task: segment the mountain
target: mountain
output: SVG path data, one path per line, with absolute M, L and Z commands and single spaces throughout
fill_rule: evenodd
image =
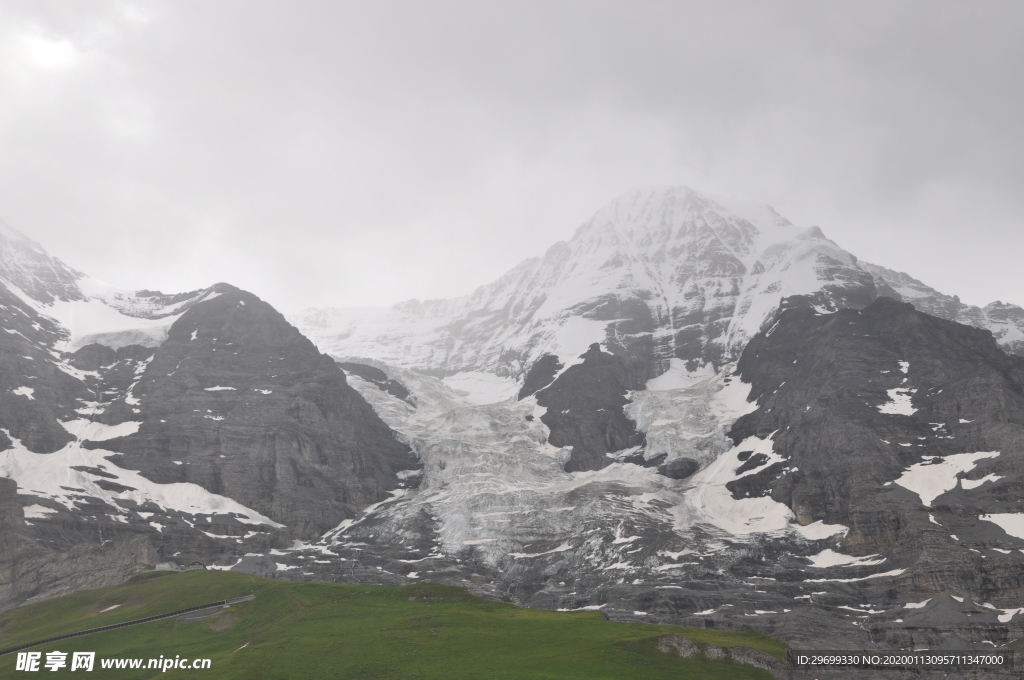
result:
M 469 392 L 479 404 L 510 396 L 534 363 L 549 354 L 565 365 L 598 341 L 629 363 L 631 389 L 642 389 L 648 380 L 681 386 L 704 379 L 735 359 L 784 297 L 807 294 L 823 311 L 864 307 L 880 295 L 908 301 L 930 314 L 992 330 L 1009 351 L 1024 351 L 1024 308 L 996 302 L 982 310 L 937 292 L 909 276 L 862 262 L 825 237 L 819 227 L 798 228 L 766 205 L 711 197 L 682 187 L 628 193 L 602 209 L 580 227 L 570 241 L 555 243 L 542 257 L 526 260 L 497 280 L 455 300 L 412 300 L 383 309 L 310 309 L 291 320 L 325 351 L 336 357 L 371 359 L 441 377 L 455 389 Z
M 120 291 L 100 286 L 46 253 L 41 247 L 6 226 L 0 236 L 0 322 L 5 333 L 0 333 L 0 470 L 4 513 L 0 566 L 5 574 L 2 606 L 121 581 L 146 564 L 220 561 L 238 551 L 261 552 L 290 545 L 299 537 L 316 537 L 407 483 L 403 474 L 419 467 L 418 460 L 347 383 L 344 372 L 264 301 L 224 283 L 184 295 Z
M 351 579 L 444 580 L 473 584 L 481 591 L 543 608 L 599 607 L 615 619 L 762 630 L 804 648 L 935 648 L 950 638 L 1004 645 L 1024 636 L 1024 611 L 1018 575 L 1024 562 L 1024 513 L 1020 493 L 1024 459 L 1024 359 L 1006 353 L 986 331 L 927 315 L 884 296 L 860 310 L 821 311 L 807 298 L 789 298 L 743 351 L 736 367 L 689 387 L 631 392 L 623 411 L 645 441 L 620 441 L 610 463 L 590 471 L 569 465 L 584 439 L 569 448 L 552 443 L 579 408 L 571 438 L 601 416 L 584 401 L 595 394 L 617 394 L 615 357 L 593 346 L 575 365 L 576 402 L 545 407 L 538 395 L 482 406 L 468 404 L 436 378 L 393 367 L 385 372 L 408 389 L 415 406 L 366 381 L 350 376 L 351 382 L 424 460 L 423 483 L 317 540 L 294 548 L 284 563 L 320 579 L 333 573 L 329 555 L 341 557 Z M 585 375 L 613 386 L 608 392 L 577 384 Z
M 768 632 L 803 648 L 896 649 L 1009 643 L 1024 636 L 1022 467 L 1024 411 L 1023 309 L 1004 303 L 971 308 L 906 275 L 862 262 L 813 228 L 796 227 L 766 206 L 718 199 L 677 188 L 628 194 L 598 212 L 571 238 L 461 299 L 407 302 L 383 310 L 311 310 L 288 320 L 258 297 L 224 283 L 181 296 L 105 289 L 7 228 L 0 243 L 0 478 L 0 574 L 10 574 L 3 606 L 112 582 L 157 561 L 298 579 L 397 584 L 431 581 L 468 587 L 477 594 L 548 609 L 600 609 L 613 619 Z
M 894 271 L 862 262 L 863 267 L 873 275 L 880 294 L 894 299 L 911 303 L 919 310 L 934 316 L 991 331 L 1001 346 L 1008 352 L 1024 357 L 1024 309 L 1016 305 L 995 301 L 981 308 L 963 304 L 956 295 L 950 296 L 940 293 L 904 273 Z
M 613 616 L 720 626 L 754 626 L 806 644 L 872 646 L 874 638 L 910 644 L 900 621 L 908 606 L 949 592 L 985 603 L 999 630 L 933 626 L 928 645 L 950 635 L 1007 642 L 1022 633 L 1015 617 L 1023 601 L 1011 573 L 1022 564 L 1016 504 L 990 501 L 988 480 L 999 476 L 1003 496 L 1019 488 L 1019 477 L 990 471 L 985 452 L 1003 449 L 997 465 L 1016 466 L 1015 434 L 994 442 L 966 434 L 966 425 L 945 411 L 926 422 L 900 416 L 924 385 L 980 413 L 991 398 L 1018 418 L 1014 382 L 979 384 L 1016 370 L 1021 309 L 1007 304 L 972 309 L 908 276 L 859 261 L 813 229 L 799 229 L 766 207 L 715 200 L 685 189 L 627 194 L 580 227 L 574 238 L 459 300 L 403 303 L 387 310 L 312 310 L 292 320 L 346 366 L 371 366 L 382 374 L 372 382 L 350 372 L 349 380 L 423 459 L 421 485 L 293 554 L 295 568 L 320 574 L 314 558 L 328 551 L 371 567 L 409 578 L 468 580 L 494 596 L 510 595 L 534 606 L 565 608 L 600 605 Z M 947 488 L 976 489 L 966 505 L 935 513 L 903 485 L 942 469 Z M 847 332 L 811 340 L 804 316 Z M 894 384 L 848 384 L 847 364 Z M 830 352 L 831 359 L 804 375 L 800 357 Z M 799 381 L 805 400 L 782 407 L 777 400 Z M 884 335 L 895 348 L 866 354 L 872 338 Z M 870 329 L 844 323 L 850 313 L 876 322 Z M 387 379 L 409 393 L 401 400 L 382 388 Z M 918 364 L 946 369 L 917 379 Z M 965 530 L 979 541 L 970 547 L 957 540 Z M 877 621 L 881 638 L 865 631 L 866 620 Z M 965 524 L 938 534 L 957 515 Z M 787 339 L 794 347 L 757 348 Z M 758 371 L 778 371 L 766 384 Z M 911 342 L 918 349 L 896 357 Z M 975 391 L 994 389 L 980 401 Z

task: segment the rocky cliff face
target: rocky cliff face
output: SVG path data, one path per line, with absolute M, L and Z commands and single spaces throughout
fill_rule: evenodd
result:
M 740 419 L 729 433 L 737 445 L 771 439 L 771 456 L 762 459 L 759 471 L 731 487 L 736 496 L 769 496 L 789 506 L 802 525 L 818 521 L 851 527 L 843 544 L 854 554 L 894 551 L 907 557 L 946 551 L 973 565 L 974 579 L 940 570 L 928 576 L 935 581 L 951 580 L 986 598 L 996 593 L 986 583 L 1005 580 L 998 565 L 1024 542 L 1016 523 L 1024 518 L 1024 501 L 1019 493 L 1024 481 L 1024 360 L 1001 351 L 991 333 L 917 312 L 911 305 L 882 298 L 864 309 L 821 315 L 801 303 L 780 313 L 771 331 L 752 340 L 738 365 L 741 376 L 750 383 L 760 409 Z M 1002 595 L 1024 598 L 1019 582 Z
M 131 389 L 108 410 L 112 426 L 122 419 L 141 420 L 138 432 L 94 446 L 121 454 L 108 459 L 118 466 L 139 471 L 146 477 L 161 484 L 188 482 L 242 503 L 307 537 L 319 535 L 370 504 L 381 500 L 399 484 L 395 473 L 419 466 L 407 446 L 399 443 L 365 400 L 347 385 L 344 372 L 269 305 L 250 294 L 223 284 L 214 288 L 216 296 L 191 308 L 171 326 L 167 340 L 158 348 Z
M 82 301 L 85 297 L 78 285 L 78 280 L 84 276 L 50 255 L 41 246 L 0 221 L 0 280 L 17 288 L 30 298 L 44 304 L 52 304 L 59 302 Z
M 298 538 L 317 536 L 402 486 L 419 462 L 346 381 L 344 373 L 264 301 L 225 284 L 178 296 L 149 291 L 130 293 L 101 287 L 44 252 L 38 245 L 5 227 L 0 232 L 0 476 L 4 519 L 0 532 L 0 608 L 81 588 L 111 585 L 156 562 L 235 564 L 243 554 L 290 546 Z
M 119 585 L 142 569 L 159 561 L 158 555 L 148 539 L 142 534 L 110 534 L 99 542 L 68 539 L 76 533 L 75 528 L 66 524 L 40 534 L 33 520 L 26 520 L 22 501 L 30 497 L 19 496 L 17 483 L 11 478 L 0 478 L 0 610 L 39 600 L 88 589 Z M 90 534 L 97 528 L 94 524 L 90 529 Z M 29 505 L 31 512 L 36 506 Z
M 913 304 L 916 309 L 930 315 L 991 331 L 1001 347 L 1011 353 L 1024 357 L 1024 309 L 1017 305 L 995 301 L 983 307 L 968 305 L 961 302 L 958 296 L 943 294 L 904 273 L 861 262 L 861 267 L 873 275 L 880 295 Z
M 57 450 L 73 439 L 59 423 L 57 418 L 72 419 L 78 399 L 88 398 L 89 393 L 83 382 L 74 375 L 75 370 L 54 356 L 54 346 L 61 336 L 60 326 L 40 313 L 0 282 L 0 392 L 0 447 L 10 448 L 12 436 L 22 440 L 31 451 L 49 453 Z
M 626 395 L 629 382 L 625 363 L 622 358 L 601 351 L 599 345 L 594 344 L 580 358 L 580 363 L 570 366 L 548 386 L 536 393 L 536 404 L 546 409 L 540 420 L 550 429 L 549 443 L 557 447 L 571 447 L 571 453 L 565 467 L 568 472 L 602 469 L 616 460 L 607 454 L 630 449 L 639 449 L 645 439 L 624 413 L 623 408 L 628 402 Z

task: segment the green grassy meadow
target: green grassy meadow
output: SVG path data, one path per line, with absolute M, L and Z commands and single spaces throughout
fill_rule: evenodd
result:
M 468 680 L 571 679 L 771 679 L 769 672 L 726 660 L 684 659 L 657 651 L 657 638 L 673 632 L 701 643 L 751 647 L 781 658 L 786 648 L 779 641 L 757 633 L 731 633 L 681 627 L 605 621 L 598 612 L 556 612 L 527 609 L 475 597 L 462 589 L 430 584 L 390 587 L 275 580 L 228 572 L 195 571 L 176 574 L 144 574 L 124 586 L 74 594 L 0 613 L 0 649 L 72 632 L 140 618 L 253 593 L 257 598 L 226 608 L 214 617 L 188 623 L 170 619 L 42 645 L 30 651 L 52 652 L 95 651 L 97 657 L 94 673 L 70 672 L 69 667 L 53 672 L 41 667 L 39 674 L 15 671 L 17 653 L 0 657 L 0 678 L 65 677 L 132 679 L 141 678 L 186 678 L 260 680 L 464 679 Z M 161 657 L 211 658 L 209 670 L 100 669 L 100 659 L 114 657 L 147 659 Z

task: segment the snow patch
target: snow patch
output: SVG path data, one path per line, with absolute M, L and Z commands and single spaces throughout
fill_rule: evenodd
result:
M 766 440 L 752 435 L 732 449 L 720 455 L 712 465 L 696 473 L 691 479 L 696 488 L 688 497 L 687 506 L 702 520 L 735 535 L 792 531 L 795 517 L 788 507 L 767 497 L 735 499 L 725 485 L 729 482 L 755 472 L 781 459 L 773 450 L 772 433 Z M 739 475 L 734 472 L 742 463 L 737 456 L 742 451 L 765 454 L 769 459 L 766 465 Z
M 872 559 L 878 557 L 878 555 L 871 555 L 858 558 L 853 556 L 838 553 L 830 549 L 826 549 L 817 554 L 808 557 L 813 568 L 825 568 L 837 566 L 871 566 L 880 564 L 884 562 L 886 558 Z
M 536 353 L 535 359 L 545 354 L 552 354 L 558 357 L 563 366 L 567 367 L 578 362 L 578 357 L 584 354 L 595 343 L 603 343 L 606 338 L 606 328 L 610 322 L 588 319 L 578 316 L 571 316 L 563 319 L 545 348 L 541 351 Z
M 23 386 L 12 390 L 13 394 L 26 397 L 30 400 L 34 400 L 34 388 Z
M 998 513 L 996 514 L 981 515 L 979 519 L 996 524 L 1002 528 L 1006 533 L 1017 538 L 1024 539 L 1024 513 Z
M 43 506 L 34 504 L 23 507 L 25 519 L 41 519 L 46 518 L 56 513 L 56 511 L 50 508 Z
M 898 569 L 890 571 L 858 578 L 836 579 L 828 579 L 824 578 L 820 579 L 806 579 L 804 583 L 835 582 L 839 582 L 843 583 L 856 582 L 878 578 L 885 578 L 898 576 L 905 573 L 906 569 Z
M 703 364 L 694 371 L 687 370 L 685 362 L 678 358 L 671 358 L 670 368 L 664 373 L 647 381 L 645 388 L 649 391 L 663 391 L 686 388 L 706 379 L 713 377 L 716 373 L 712 364 Z
M 995 482 L 1004 477 L 993 473 L 990 473 L 984 477 L 976 480 L 962 479 L 961 484 L 964 489 L 973 489 L 978 487 L 987 482 Z
M 127 421 L 113 426 L 85 419 L 78 419 L 70 421 L 59 421 L 63 428 L 79 440 L 98 441 L 104 441 L 137 433 L 142 423 L 138 421 Z
M 532 558 L 555 553 L 571 550 L 571 546 L 566 542 L 557 547 L 547 551 L 536 553 L 509 553 L 510 556 L 517 559 L 528 558 Z
M 756 401 L 748 401 L 753 385 L 741 381 L 739 377 L 735 376 L 718 391 L 712 399 L 710 405 L 710 410 L 721 422 L 730 424 L 741 417 L 757 410 L 758 406 Z
M 999 456 L 1001 452 L 976 452 L 950 455 L 943 458 L 937 456 L 910 466 L 894 483 L 919 495 L 924 506 L 930 507 L 935 498 L 956 487 L 958 482 L 957 475 L 975 469 L 978 460 Z
M 885 414 L 911 416 L 919 410 L 912 406 L 912 395 L 918 390 L 915 388 L 894 388 L 887 390 L 890 401 L 876 407 L 881 413 Z
M 857 612 L 860 613 L 873 614 L 877 614 L 884 613 L 884 610 L 874 610 L 870 609 L 858 608 L 846 605 L 840 605 L 836 608 Z
M 807 540 L 823 540 L 839 534 L 845 535 L 849 532 L 849 528 L 843 525 L 833 525 L 825 524 L 822 519 L 808 525 L 801 525 L 797 524 L 792 527 Z
M 40 313 L 51 318 L 69 332 L 67 338 L 58 344 L 56 348 L 63 351 L 72 352 L 88 344 L 99 343 L 115 349 L 132 344 L 138 344 L 149 347 L 160 346 L 166 339 L 169 328 L 183 313 L 173 313 L 188 301 L 182 301 L 170 308 L 158 308 L 149 299 L 136 297 L 133 292 L 118 289 L 93 279 L 84 278 L 77 281 L 87 300 L 55 301 L 47 305 L 30 299 L 28 303 Z
M 0 453 L 0 475 L 14 479 L 23 493 L 44 496 L 75 512 L 82 496 L 95 497 L 117 508 L 117 501 L 129 500 L 140 506 L 151 503 L 168 510 L 186 513 L 233 514 L 238 521 L 255 525 L 264 524 L 276 527 L 283 526 L 229 498 L 212 493 L 195 484 L 187 483 L 158 484 L 147 479 L 136 471 L 123 469 L 111 463 L 106 457 L 115 454 L 109 450 L 82 448 L 80 438 L 51 454 L 37 454 L 30 451 L 6 430 L 1 429 L 15 446 Z M 98 467 L 116 476 L 116 481 L 130 489 L 116 492 L 105 489 L 96 483 L 97 477 L 72 467 Z M 122 427 L 90 423 L 90 427 Z

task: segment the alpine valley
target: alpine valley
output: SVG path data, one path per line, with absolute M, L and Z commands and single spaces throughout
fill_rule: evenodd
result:
M 1024 308 L 1001 302 L 973 308 L 902 273 L 860 261 L 813 227 L 797 227 L 766 205 L 722 199 L 675 187 L 629 193 L 600 210 L 572 236 L 460 299 L 406 301 L 385 309 L 311 309 L 287 318 L 254 295 L 224 283 L 182 294 L 118 290 L 76 271 L 12 228 L 0 229 L 0 610 L 85 589 L 118 585 L 145 568 L 183 569 L 193 565 L 299 580 L 389 584 L 440 582 L 530 607 L 562 610 L 601 609 L 610 619 L 765 632 L 799 649 L 997 649 L 1024 639 Z

